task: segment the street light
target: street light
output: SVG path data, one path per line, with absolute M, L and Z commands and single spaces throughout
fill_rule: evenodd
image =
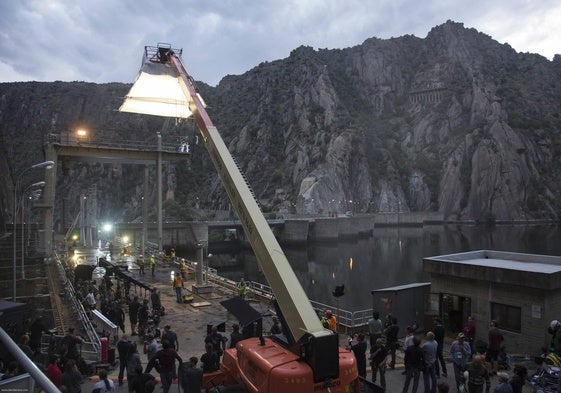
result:
M 55 161 L 46 161 L 34 165 L 23 170 L 15 179 L 16 179 L 13 184 L 14 191 L 13 198 L 13 240 L 13 300 L 15 303 L 17 292 L 16 287 L 17 279 L 17 275 L 16 271 L 17 267 L 17 252 L 16 237 L 16 233 L 18 198 L 18 190 L 20 186 L 20 181 L 23 175 L 28 171 L 32 169 L 42 168 L 46 167 L 47 168 L 51 167 L 55 165 Z
M 24 217 L 25 211 L 25 197 L 28 191 L 33 188 L 42 187 L 46 184 L 45 181 L 41 181 L 32 184 L 27 187 L 22 194 L 21 199 L 21 225 L 22 229 L 21 234 L 22 239 L 21 240 L 21 269 L 22 279 L 25 279 L 25 270 L 24 263 L 25 251 L 24 253 L 25 247 L 25 215 Z
M 82 142 L 87 142 L 88 132 L 86 129 L 82 128 L 78 128 L 75 132 L 76 139 L 79 145 Z

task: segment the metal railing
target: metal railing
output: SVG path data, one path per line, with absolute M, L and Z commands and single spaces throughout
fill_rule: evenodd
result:
M 333 310 L 338 321 L 338 325 L 342 331 L 346 333 L 350 332 L 354 333 L 363 330 L 367 333 L 367 324 L 372 315 L 373 309 L 367 309 L 355 311 L 351 311 L 339 308 L 335 305 L 326 304 L 312 300 L 310 300 L 312 306 L 319 316 L 327 309 Z M 237 282 L 219 275 L 217 269 L 206 267 L 202 277 L 208 282 L 215 284 L 235 294 L 237 290 Z M 267 300 L 271 301 L 274 297 L 273 291 L 269 285 L 253 281 L 246 281 L 247 289 L 247 294 L 250 300 L 253 297 L 259 300 Z M 187 269 L 194 272 L 196 268 L 197 262 L 185 259 Z M 146 242 L 147 249 L 153 249 L 152 253 L 159 256 L 157 244 L 149 242 Z M 179 265 L 180 257 L 176 257 L 175 265 Z
M 312 306 L 319 316 L 327 309 L 333 310 L 334 314 L 337 318 L 340 329 L 345 332 L 355 332 L 359 330 L 367 331 L 367 324 L 372 315 L 373 309 L 368 309 L 356 311 L 350 311 L 339 308 L 335 305 L 326 304 L 312 300 L 310 300 Z M 270 286 L 265 284 L 253 281 L 246 281 L 248 289 L 247 292 L 249 298 L 255 296 L 264 299 L 272 300 L 274 296 L 273 292 Z M 208 268 L 207 276 L 207 280 L 215 284 L 226 288 L 235 293 L 237 282 L 218 275 L 217 270 L 212 268 Z M 188 266 L 190 269 L 194 269 L 194 263 L 189 261 Z
M 9 352 L 28 374 L 21 375 L 4 380 L 0 382 L 0 391 L 24 391 L 31 392 L 35 391 L 35 381 L 48 393 L 58 393 L 60 391 L 50 380 L 20 348 L 6 332 L 0 327 L 0 341 Z
M 55 253 L 54 255 L 59 273 L 65 288 L 65 300 L 71 307 L 77 317 L 76 321 L 81 325 L 85 333 L 84 342 L 82 345 L 81 354 L 85 359 L 90 360 L 101 361 L 101 341 L 95 329 L 82 304 L 79 302 L 72 283 L 68 279 L 65 271 L 60 261 L 60 257 Z
M 94 147 L 114 149 L 120 149 L 146 151 L 157 151 L 157 140 L 125 140 L 113 134 L 98 133 L 81 137 L 68 132 L 63 132 L 60 134 L 51 134 L 48 136 L 49 142 L 59 144 L 65 146 L 73 146 Z M 184 145 L 179 141 L 176 143 L 167 141 L 161 143 L 161 148 L 163 152 L 174 152 L 189 155 L 189 152 L 183 151 Z

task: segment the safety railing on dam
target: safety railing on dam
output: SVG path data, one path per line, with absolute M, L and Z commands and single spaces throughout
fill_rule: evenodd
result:
M 104 132 L 102 133 L 98 132 L 82 136 L 78 136 L 73 133 L 65 132 L 58 134 L 48 134 L 48 142 L 64 146 L 87 147 L 121 150 L 154 151 L 158 151 L 158 142 L 157 138 L 152 138 L 140 140 L 133 140 L 125 139 L 114 133 Z M 176 140 L 171 141 L 169 140 L 161 141 L 161 152 L 178 153 L 189 154 L 191 149 L 190 144 L 175 137 Z
M 351 311 L 340 308 L 336 305 L 322 303 L 310 299 L 312 306 L 318 315 L 322 315 L 327 309 L 332 310 L 338 321 L 339 331 L 341 333 L 353 334 L 359 332 L 367 332 L 367 322 L 372 316 L 373 309 L 367 309 L 355 311 Z M 256 300 L 264 303 L 271 302 L 271 308 L 274 295 L 270 285 L 248 280 L 246 284 L 248 288 L 247 292 L 248 300 Z M 237 293 L 237 286 L 238 282 L 219 275 L 217 269 L 206 266 L 203 272 L 203 278 L 204 282 L 213 284 L 232 293 Z M 147 255 L 154 255 L 159 261 L 161 258 L 161 254 L 156 243 L 151 242 L 146 242 L 145 246 Z M 194 273 L 197 267 L 197 262 L 192 260 L 185 259 L 185 263 L 187 268 L 190 272 Z M 172 263 L 179 267 L 179 262 L 182 258 L 178 257 Z
M 315 301 L 310 299 L 312 306 L 318 315 L 322 315 L 327 309 L 332 310 L 336 317 L 340 333 L 352 334 L 363 331 L 367 332 L 367 325 L 368 321 L 372 316 L 373 309 L 368 309 L 356 311 L 351 311 L 339 308 L 335 305 L 331 305 Z M 254 299 L 263 302 L 272 302 L 274 295 L 270 286 L 265 284 L 253 281 L 246 281 L 247 289 L 247 295 L 249 300 Z M 217 270 L 213 268 L 206 268 L 203 276 L 208 282 L 226 289 L 236 294 L 237 288 L 237 282 L 219 275 Z M 186 260 L 187 267 L 191 270 L 195 271 L 195 262 Z

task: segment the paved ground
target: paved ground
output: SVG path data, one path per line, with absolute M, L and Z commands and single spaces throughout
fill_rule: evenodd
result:
M 160 325 L 162 327 L 169 324 L 179 337 L 179 354 L 185 360 L 192 356 L 200 357 L 204 352 L 204 339 L 206 335 L 207 325 L 225 322 L 227 327 L 225 335 L 229 336 L 232 324 L 238 321 L 224 309 L 220 302 L 233 296 L 233 293 L 217 288 L 210 294 L 195 297 L 194 302 L 208 302 L 208 306 L 194 307 L 190 304 L 181 304 L 176 302 L 174 291 L 171 284 L 171 274 L 172 268 L 158 268 L 155 277 L 151 276 L 150 271 L 141 279 L 151 286 L 160 289 L 162 303 L 166 310 L 166 315 L 162 317 Z M 398 392 L 402 390 L 404 380 L 402 358 L 402 353 L 398 351 L 398 363 L 395 370 L 386 371 L 387 392 Z M 250 302 L 260 313 L 264 314 L 263 329 L 268 330 L 271 324 L 269 305 L 256 302 Z M 96 376 L 86 379 L 81 390 L 86 393 L 92 391 L 93 384 L 98 380 Z M 453 370 L 450 364 L 448 369 L 449 377 L 440 379 L 448 381 L 452 388 L 450 392 L 455 392 Z M 111 379 L 117 382 L 118 365 L 109 370 Z M 194 278 L 191 274 L 185 285 L 187 289 L 191 288 Z M 136 336 L 128 338 L 138 340 L 138 347 L 142 352 L 143 342 Z M 117 388 L 117 392 L 127 392 L 127 383 Z M 346 336 L 340 335 L 340 343 L 344 346 L 347 340 Z M 498 384 L 495 376 L 492 380 L 492 390 Z M 147 362 L 146 355 L 141 354 L 144 367 Z M 423 385 L 421 380 L 419 387 L 419 392 L 423 392 Z M 524 392 L 531 392 L 530 386 L 526 385 Z M 171 391 L 175 392 L 178 387 L 175 383 Z M 139 291 L 140 298 L 144 295 L 144 291 Z M 159 386 L 155 392 L 162 392 Z M 371 379 L 369 370 L 367 380 Z M 154 369 L 152 373 L 157 376 Z

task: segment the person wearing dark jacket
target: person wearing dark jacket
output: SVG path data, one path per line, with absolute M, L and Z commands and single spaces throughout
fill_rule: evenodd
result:
M 513 375 L 508 383 L 511 385 L 513 393 L 521 393 L 527 377 L 527 371 L 526 367 L 519 365 L 515 365 L 513 368 Z
M 147 389 L 151 382 L 155 382 L 155 377 L 150 374 L 142 372 L 143 370 L 141 365 L 137 365 L 135 369 L 135 373 L 133 377 L 128 381 L 128 387 L 129 392 L 134 393 L 146 393 L 150 390 Z
M 184 393 L 200 393 L 202 387 L 203 375 L 203 370 L 196 367 L 198 360 L 196 357 L 191 357 L 187 363 L 181 366 L 179 373 L 181 387 L 183 388 Z
M 120 305 L 116 300 L 112 305 L 110 305 L 111 309 L 110 314 L 111 316 L 110 320 L 121 329 L 122 332 L 125 333 L 125 314 Z
M 117 348 L 119 356 L 119 369 L 118 380 L 119 386 L 122 386 L 123 382 L 124 375 L 124 371 L 127 366 L 127 361 L 130 352 L 132 348 L 132 344 L 128 340 L 127 335 L 123 335 L 120 340 L 117 344 Z
M 447 369 L 445 360 L 443 354 L 444 339 L 445 333 L 445 329 L 442 323 L 442 319 L 436 318 L 435 321 L 435 325 L 432 331 L 434 332 L 435 340 L 438 344 L 437 349 L 437 360 L 435 364 L 437 378 L 439 378 L 442 370 L 442 375 L 447 378 Z
M 182 359 L 172 347 L 170 343 L 165 339 L 163 342 L 163 349 L 159 350 L 150 360 L 145 370 L 145 373 L 149 373 L 154 367 L 160 375 L 163 391 L 163 393 L 168 393 L 173 379 L 174 371 L 174 360 L 177 359 L 180 365 L 182 363 Z
M 217 353 L 213 351 L 212 344 L 208 343 L 204 346 L 206 351 L 201 357 L 201 361 L 203 366 L 203 373 L 210 373 L 219 370 L 220 359 Z
M 353 344 L 352 340 L 350 339 L 347 349 L 353 352 L 355 356 L 357 363 L 358 375 L 364 378 L 366 378 L 367 373 L 366 368 L 366 355 L 367 345 L 364 334 L 357 334 L 357 342 Z
M 138 321 L 138 311 L 140 307 L 140 304 L 138 296 L 135 296 L 129 305 L 129 316 L 131 328 L 131 335 L 134 336 L 137 334 L 136 329 Z
M 372 373 L 372 382 L 376 382 L 378 372 L 380 375 L 380 384 L 385 391 L 386 387 L 386 381 L 385 377 L 386 365 L 386 360 L 388 352 L 385 346 L 384 346 L 381 338 L 377 338 L 375 346 L 371 347 L 370 352 L 370 362 Z
M 227 340 L 227 338 L 221 335 L 218 331 L 217 326 L 212 326 L 211 333 L 207 335 L 204 341 L 206 346 L 206 344 L 211 344 L 214 352 L 218 354 L 219 360 L 226 346 L 225 344 Z
M 67 393 L 81 393 L 81 384 L 84 378 L 80 372 L 76 368 L 76 364 L 74 359 L 70 359 L 66 362 L 65 369 L 62 375 L 60 381 L 60 386 L 64 385 L 67 389 Z
M 36 353 L 40 352 L 41 337 L 43 332 L 51 334 L 51 332 L 44 326 L 43 321 L 43 317 L 39 316 L 33 323 L 30 327 L 30 346 L 32 350 Z
M 424 363 L 423 351 L 420 347 L 420 340 L 417 338 L 413 338 L 413 345 L 409 346 L 405 351 L 404 360 L 406 371 L 406 376 L 404 385 L 402 393 L 407 393 L 411 379 L 413 379 L 412 393 L 416 393 L 418 388 L 420 372 Z
M 391 360 L 389 366 L 390 369 L 394 369 L 396 361 L 396 353 L 398 340 L 399 326 L 397 325 L 398 321 L 396 317 L 391 317 L 391 325 L 387 327 L 385 331 L 386 337 L 386 347 L 391 356 Z
M 233 324 L 232 327 L 233 330 L 230 336 L 230 341 L 229 348 L 235 348 L 238 342 L 243 340 L 243 335 L 239 330 L 239 325 L 237 324 Z

